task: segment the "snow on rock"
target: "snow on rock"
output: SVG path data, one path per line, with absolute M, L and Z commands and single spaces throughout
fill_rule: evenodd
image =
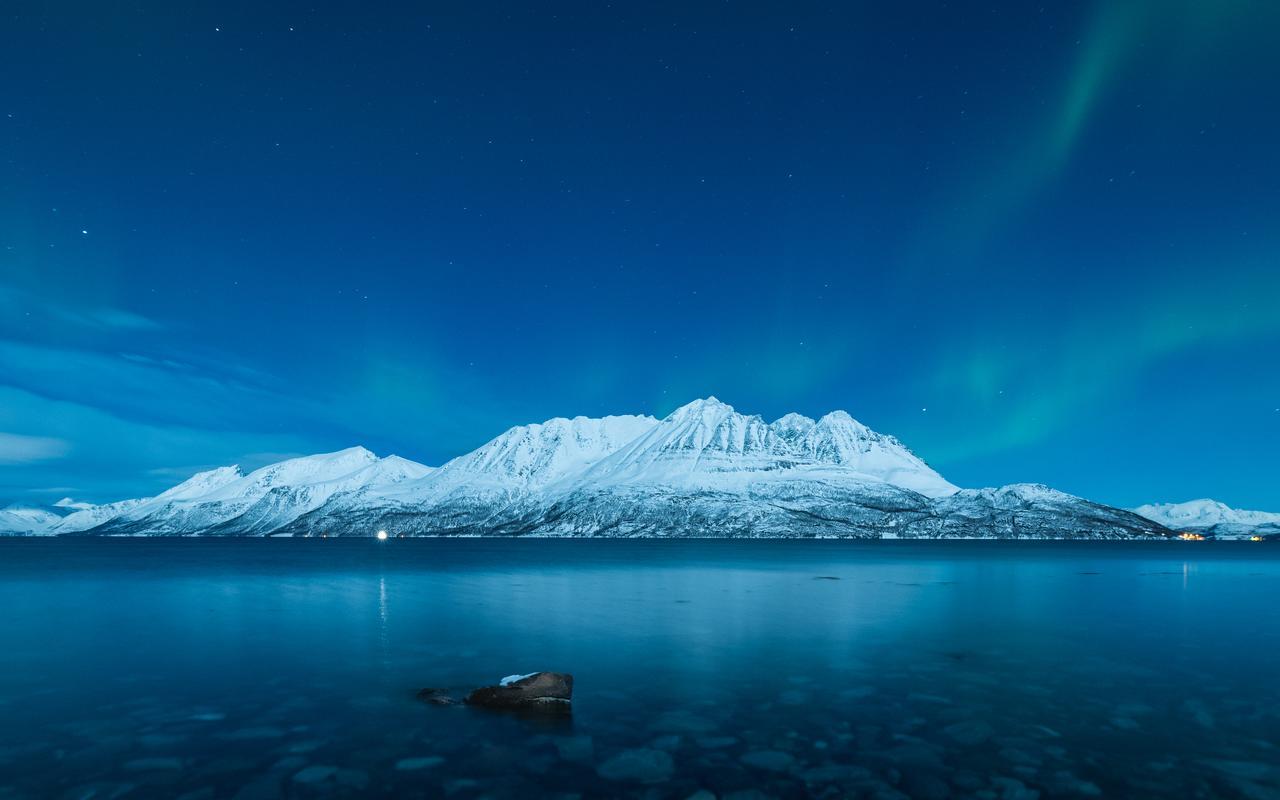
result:
M 580 416 L 571 419 L 555 418 L 542 423 L 514 427 L 470 453 L 454 459 L 443 466 L 436 479 L 438 483 L 489 481 L 506 486 L 533 488 L 544 486 L 588 468 L 653 428 L 658 423 L 653 417 L 627 415 L 593 419 Z
M 78 510 L 66 516 L 53 526 L 49 533 L 58 534 L 65 534 L 76 533 L 93 529 L 148 501 L 153 498 L 141 498 L 120 501 L 90 507 Z
M 875 433 L 843 412 L 832 412 L 817 422 L 797 414 L 788 415 L 769 425 L 758 416 L 746 416 L 713 397 L 681 406 L 639 438 L 580 477 L 579 487 L 615 484 L 741 489 L 761 481 L 791 480 L 800 477 L 855 483 L 883 482 L 936 498 L 956 492 L 955 488 L 892 437 Z
M 1269 535 L 1280 534 L 1280 513 L 1234 509 L 1221 502 L 1210 499 L 1198 499 L 1180 503 L 1146 504 L 1133 509 L 1135 513 L 1174 530 L 1209 534 L 1219 538 L 1246 538 L 1256 535 Z
M 1131 512 L 1087 501 L 1040 484 L 1014 484 L 1002 487 L 959 491 L 936 502 L 935 512 L 939 521 L 938 536 L 988 536 L 998 538 L 1129 538 L 1135 536 L 1168 536 L 1170 532 L 1159 525 Z
M 97 525 L 95 533 L 122 535 L 154 534 L 175 535 L 198 533 L 229 535 L 265 535 L 273 533 L 339 495 L 355 494 L 376 486 L 385 487 L 429 476 L 431 468 L 392 455 L 382 460 L 362 446 L 336 452 L 290 459 L 244 474 L 236 467 L 225 467 L 200 473 L 164 493 L 122 509 Z
M 15 504 L 0 509 L 0 536 L 27 535 L 43 535 L 49 533 L 56 524 L 62 520 L 62 516 L 54 511 L 38 507 Z
M 85 533 L 96 535 L 253 535 L 268 536 L 371 535 L 379 530 L 412 535 L 855 537 L 1093 537 L 1166 536 L 1170 532 L 1148 519 L 1028 483 L 994 489 L 958 490 L 895 438 L 875 432 L 840 410 L 815 420 L 793 412 L 769 423 L 710 397 L 685 404 L 661 420 L 646 416 L 574 417 L 515 427 L 437 469 L 395 456 L 380 458 L 362 447 L 281 461 L 246 474 L 234 466 L 202 472 L 157 496 L 85 508 L 69 503 L 38 522 L 3 523 L 20 532 Z
M 93 507 L 93 504 L 77 501 L 70 497 L 64 497 L 53 504 L 56 508 L 69 509 L 70 511 L 85 510 Z

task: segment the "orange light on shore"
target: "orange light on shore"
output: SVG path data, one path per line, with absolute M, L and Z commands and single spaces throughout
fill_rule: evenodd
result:
M 376 535 L 376 538 L 381 541 L 385 541 L 388 537 L 387 531 L 383 530 L 379 530 Z

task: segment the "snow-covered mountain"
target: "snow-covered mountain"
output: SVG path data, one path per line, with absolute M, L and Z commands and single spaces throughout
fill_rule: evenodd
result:
M 37 506 L 15 504 L 0 508 L 0 535 L 38 535 L 47 534 L 54 525 L 61 521 L 63 517 L 56 508 L 48 508 Z
M 876 433 L 840 410 L 816 420 L 792 413 L 770 423 L 710 398 L 689 403 L 660 420 L 647 416 L 559 419 L 515 428 L 436 469 L 393 456 L 381 458 L 362 448 L 292 459 L 245 474 L 235 466 L 203 472 L 155 497 L 76 509 L 33 533 L 109 535 L 372 535 L 380 529 L 403 535 L 864 537 L 1071 537 L 1116 538 L 1169 535 L 1168 530 L 1142 517 L 1030 484 L 978 490 L 958 490 L 895 438 Z
M 200 473 L 157 496 L 118 507 L 109 517 L 90 529 L 96 533 L 108 534 L 193 535 L 268 535 L 283 528 L 301 516 L 337 498 L 359 497 L 431 474 L 432 468 L 395 456 L 380 458 L 361 446 L 341 451 L 286 460 L 245 474 L 236 465 Z M 70 526 L 81 524 L 72 514 L 54 532 L 68 532 Z M 77 514 L 93 514 L 93 508 Z
M 871 431 L 842 411 L 832 412 L 817 421 L 792 413 L 769 425 L 758 416 L 745 416 L 713 397 L 684 405 L 623 448 L 574 478 L 575 488 L 646 485 L 701 490 L 740 490 L 763 481 L 791 481 L 825 477 L 847 482 L 886 483 L 933 497 L 943 497 L 958 490 L 895 439 Z
M 1197 533 L 1222 539 L 1233 538 L 1248 538 L 1255 535 L 1266 537 L 1280 535 L 1280 513 L 1234 509 L 1218 501 L 1210 499 L 1198 499 L 1180 503 L 1147 504 L 1132 510 L 1138 514 L 1173 530 Z

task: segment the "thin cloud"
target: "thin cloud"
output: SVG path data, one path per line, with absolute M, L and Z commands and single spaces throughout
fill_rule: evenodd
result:
M 35 463 L 63 458 L 71 451 L 71 444 L 65 440 L 56 438 L 0 432 L 0 464 L 10 465 Z
M 83 308 L 49 300 L 32 293 L 11 287 L 0 286 L 0 308 L 8 318 L 33 315 L 78 327 L 100 330 L 139 331 L 157 331 L 163 329 L 163 325 L 152 319 L 126 309 L 111 307 L 97 307 Z

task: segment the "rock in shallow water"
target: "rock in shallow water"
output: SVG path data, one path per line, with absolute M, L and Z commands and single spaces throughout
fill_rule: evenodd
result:
M 416 695 L 418 699 L 436 705 L 453 705 L 459 702 L 445 690 L 436 688 L 423 688 Z
M 539 672 L 523 676 L 504 679 L 500 685 L 479 688 L 469 693 L 464 702 L 470 705 L 496 709 L 543 711 L 553 713 L 567 713 L 570 709 L 573 681 L 573 675 L 551 672 Z

